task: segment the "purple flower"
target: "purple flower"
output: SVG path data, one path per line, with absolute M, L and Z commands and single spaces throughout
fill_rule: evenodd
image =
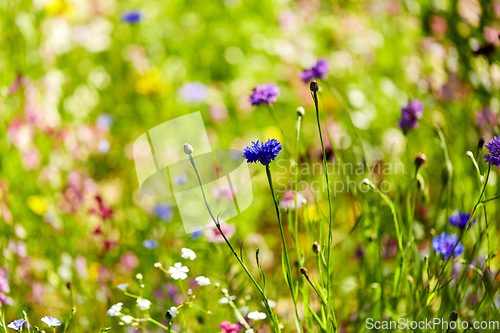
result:
M 483 156 L 487 162 L 488 162 L 492 165 L 498 166 L 500 169 L 500 136 L 495 136 L 497 137 L 492 138 L 484 147 L 488 149 L 489 153 Z
M 51 316 L 45 316 L 40 320 L 49 326 L 50 327 L 60 326 L 61 324 L 61 323 L 58 319 L 50 317 Z
M 313 79 L 322 79 L 326 78 L 327 75 L 330 68 L 330 66 L 329 62 L 325 59 L 319 59 L 312 68 L 305 70 L 300 73 L 300 77 L 303 82 L 307 83 Z
M 442 233 L 441 235 L 434 238 L 432 242 L 432 248 L 438 253 L 443 255 L 445 259 L 449 258 L 453 251 L 453 258 L 454 257 L 458 256 L 464 252 L 464 248 L 460 241 L 457 245 L 457 242 L 457 234 L 449 235 L 445 234 L 447 233 Z M 454 251 L 452 249 L 455 247 Z
M 415 99 L 409 101 L 408 104 L 401 109 L 402 117 L 400 121 L 398 122 L 398 126 L 404 131 L 410 130 L 418 127 L 418 119 L 422 118 L 423 110 L 423 105 L 421 101 Z
M 25 322 L 25 320 L 23 319 L 17 319 L 7 325 L 7 327 L 18 331 L 21 329 Z
M 173 213 L 173 211 L 170 205 L 162 203 L 160 203 L 156 205 L 155 209 L 155 213 L 157 217 L 165 221 L 170 221 L 172 217 Z
M 157 247 L 158 246 L 158 242 L 153 240 L 145 240 L 143 243 L 144 247 L 146 247 L 148 249 L 153 249 Z
M 275 103 L 279 94 L 279 88 L 277 85 L 270 83 L 272 84 L 264 84 L 256 86 L 253 90 L 251 95 L 249 99 L 250 103 L 255 106 L 262 104 L 271 104 Z
M 247 146 L 244 150 L 243 156 L 247 161 L 249 163 L 256 163 L 257 161 L 264 165 L 267 165 L 277 157 L 277 155 L 281 153 L 282 146 L 281 146 L 280 142 L 275 139 L 268 139 L 268 141 L 259 143 L 259 141 L 255 142 L 252 142 L 251 146 Z
M 207 97 L 208 91 L 207 87 L 202 83 L 200 82 L 191 82 L 183 85 L 180 90 L 179 93 L 184 100 L 188 102 L 201 102 L 205 101 Z
M 122 21 L 127 23 L 131 23 L 131 24 L 140 22 L 142 18 L 142 14 L 138 11 L 131 11 L 124 13 L 122 16 Z
M 451 215 L 449 219 L 450 224 L 454 226 L 456 226 L 463 229 L 467 224 L 469 220 L 471 215 L 470 213 L 466 213 L 459 211 L 455 212 L 457 213 Z M 476 223 L 477 219 L 475 216 L 469 226 L 475 223 Z

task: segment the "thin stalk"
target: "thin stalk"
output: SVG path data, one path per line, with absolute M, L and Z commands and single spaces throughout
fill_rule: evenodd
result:
M 282 243 L 283 247 L 283 251 L 285 258 L 285 262 L 287 273 L 287 283 L 289 287 L 294 305 L 294 308 L 297 321 L 300 323 L 300 318 L 298 313 L 297 304 L 297 299 L 295 293 L 292 273 L 290 265 L 289 257 L 282 224 L 280 211 L 279 204 L 276 197 L 273 185 L 271 172 L 269 164 L 266 164 L 266 173 L 274 203 L 279 225 Z M 301 326 L 297 325 L 298 332 L 302 332 Z
M 192 154 L 189 154 L 189 158 L 192 165 L 195 171 L 206 207 L 212 220 L 223 237 L 226 243 L 237 260 L 259 292 L 263 298 L 264 304 L 270 316 L 273 323 L 274 331 L 278 333 L 281 332 L 278 321 L 272 310 L 270 306 L 267 298 L 263 290 L 256 281 L 243 262 L 237 254 L 230 243 L 221 229 L 219 224 L 213 215 L 208 204 L 204 191 L 202 182 L 193 157 Z
M 328 175 L 327 163 L 326 159 L 326 155 L 320 123 L 318 102 L 317 91 L 312 91 L 312 97 L 315 105 L 317 125 L 319 133 L 322 148 L 324 169 L 327 188 L 327 194 L 329 209 L 328 239 L 327 248 L 327 293 L 328 307 L 332 303 L 331 300 L 331 266 L 330 262 L 331 256 L 332 230 L 332 210 L 330 192 L 330 185 Z M 330 314 L 330 311 L 327 313 Z

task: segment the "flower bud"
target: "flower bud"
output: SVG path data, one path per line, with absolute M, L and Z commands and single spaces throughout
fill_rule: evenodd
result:
M 300 117 L 304 117 L 305 113 L 305 109 L 303 107 L 299 106 L 296 110 L 297 111 L 297 115 Z
M 312 248 L 315 253 L 319 253 L 320 251 L 320 246 L 318 242 L 314 242 L 312 246 Z
M 307 273 L 307 269 L 305 267 L 301 267 L 300 269 L 300 273 L 304 275 L 308 274 Z
M 318 81 L 311 81 L 310 86 L 310 90 L 313 92 L 317 92 L 319 90 L 319 86 L 317 82 Z
M 483 136 L 479 139 L 477 147 L 480 149 L 482 149 L 485 143 L 485 137 Z
M 449 320 L 452 321 L 457 321 L 458 317 L 458 315 L 457 311 L 452 311 L 449 316 Z
M 192 154 L 194 150 L 193 151 L 193 147 L 189 144 L 187 142 L 184 146 L 184 153 L 188 155 Z
M 417 155 L 414 162 L 417 168 L 417 169 L 421 167 L 427 167 L 426 158 L 426 156 L 422 153 Z

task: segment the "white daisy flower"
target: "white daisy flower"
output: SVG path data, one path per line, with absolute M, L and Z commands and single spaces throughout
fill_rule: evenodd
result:
M 187 274 L 185 273 L 189 272 L 189 271 L 188 267 L 182 265 L 182 263 L 178 262 L 179 263 L 175 263 L 174 266 L 169 267 L 168 273 L 171 274 L 171 277 L 176 280 L 180 279 L 183 280 L 187 278 Z
M 112 316 L 116 316 L 121 312 L 123 304 L 124 303 L 120 302 L 114 305 L 107 311 L 107 315 Z
M 129 316 L 130 315 L 126 315 L 124 316 L 123 316 L 120 318 L 122 322 L 124 322 L 126 324 L 131 324 L 133 320 L 133 317 Z
M 149 309 L 151 304 L 150 300 L 139 298 L 137 300 L 137 305 L 140 309 L 144 311 Z
M 250 319 L 255 320 L 262 320 L 266 318 L 268 316 L 265 313 L 257 311 L 253 311 L 255 312 L 251 312 L 246 316 Z
M 182 258 L 187 259 L 194 260 L 196 257 L 196 255 L 194 251 L 188 248 L 182 248 L 181 251 L 182 252 L 181 255 Z
M 202 276 L 198 276 L 200 277 L 195 278 L 195 280 L 198 284 L 200 286 L 206 286 L 210 285 L 211 282 L 209 278 Z

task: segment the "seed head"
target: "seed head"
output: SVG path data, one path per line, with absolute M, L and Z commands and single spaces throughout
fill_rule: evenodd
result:
M 193 147 L 190 144 L 186 143 L 185 142 L 184 149 L 184 153 L 188 155 L 192 154 L 194 150 L 193 151 Z

